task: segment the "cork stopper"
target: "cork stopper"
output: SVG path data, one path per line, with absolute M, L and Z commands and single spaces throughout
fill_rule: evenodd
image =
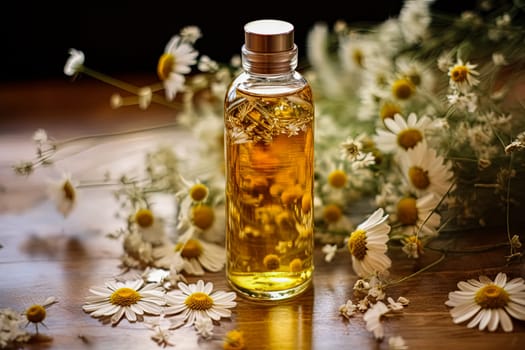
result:
M 250 22 L 244 26 L 245 36 L 245 43 L 242 48 L 242 54 L 243 68 L 251 73 L 260 74 L 281 74 L 293 71 L 297 65 L 297 47 L 294 42 L 294 29 L 293 25 L 285 21 L 269 19 L 263 19 Z

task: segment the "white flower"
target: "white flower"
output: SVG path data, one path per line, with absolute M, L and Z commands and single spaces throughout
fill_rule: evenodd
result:
M 336 253 L 338 248 L 336 244 L 330 245 L 332 244 L 327 244 L 323 246 L 322 251 L 325 255 L 325 260 L 326 262 L 330 262 L 332 260 Z
M 439 227 L 441 220 L 441 216 L 435 211 L 440 200 L 434 193 L 429 193 L 420 198 L 406 197 L 400 199 L 397 205 L 397 221 L 403 225 L 401 229 L 402 232 L 407 235 L 416 235 L 420 238 L 427 237 L 434 237 L 438 235 L 437 228 Z
M 347 242 L 349 250 L 352 256 L 352 265 L 354 270 L 358 276 L 363 277 L 379 272 L 385 272 L 391 265 L 391 259 L 385 254 L 387 250 L 387 243 L 389 239 L 390 226 L 386 222 L 388 215 L 383 216 L 383 209 L 379 208 L 371 216 L 358 226 L 356 230 L 352 232 Z
M 157 68 L 157 72 L 159 77 L 163 82 L 166 92 L 166 96 L 169 100 L 173 100 L 178 91 L 182 91 L 185 80 L 184 74 L 191 73 L 191 66 L 197 62 L 196 58 L 198 54 L 190 43 L 183 41 L 179 35 L 174 35 L 166 45 L 164 53 L 159 60 Z
M 154 333 L 150 338 L 159 345 L 164 347 L 168 346 L 172 346 L 176 345 L 171 342 L 171 338 L 172 334 L 171 330 L 181 327 L 184 324 L 176 320 L 166 319 L 164 314 L 162 313 L 159 317 L 152 320 L 148 320 L 144 321 L 147 327 L 151 329 Z
M 40 145 L 47 143 L 48 139 L 48 137 L 47 132 L 43 129 L 38 129 L 33 135 L 33 141 Z
M 69 51 L 70 56 L 66 62 L 66 63 L 64 67 L 64 73 L 69 76 L 72 76 L 78 72 L 83 64 L 84 64 L 85 58 L 84 53 L 75 49 L 71 48 Z
M 57 298 L 52 296 L 47 298 L 44 302 L 32 305 L 27 308 L 24 312 L 25 319 L 27 320 L 27 323 L 33 323 L 35 326 L 37 334 L 38 332 L 38 324 L 42 324 L 47 315 L 47 308 L 54 304 L 58 302 Z
M 125 234 L 123 241 L 123 246 L 125 253 L 121 259 L 123 262 L 124 266 L 138 268 L 142 266 L 151 264 L 153 262 L 152 251 L 152 244 L 149 242 L 144 240 L 142 234 L 137 231 L 133 231 Z
M 464 63 L 459 57 L 455 65 L 449 68 L 448 75 L 450 77 L 449 82 L 450 86 L 456 89 L 461 92 L 465 93 L 469 92 L 470 88 L 479 84 L 479 80 L 473 76 L 477 76 L 480 74 L 474 69 L 478 66 L 468 62 Z
M 162 306 L 165 305 L 165 294 L 161 287 L 156 284 L 145 284 L 142 279 L 122 281 L 108 281 L 102 286 L 96 286 L 89 289 L 92 295 L 86 297 L 86 302 L 81 308 L 94 317 L 111 317 L 112 324 L 117 324 L 124 315 L 131 323 L 137 321 L 137 315 L 141 316 L 145 314 L 160 315 L 162 311 Z
M 213 322 L 211 318 L 200 318 L 195 321 L 194 325 L 196 330 L 198 334 L 204 338 L 209 338 L 213 335 L 213 331 L 214 327 Z
M 339 55 L 342 66 L 348 73 L 358 73 L 367 67 L 367 59 L 377 54 L 377 43 L 366 36 L 358 33 L 352 32 L 345 37 L 340 43 L 339 48 Z
M 218 322 L 222 318 L 227 318 L 231 316 L 231 308 L 236 306 L 235 298 L 237 293 L 233 292 L 213 291 L 213 282 L 205 282 L 199 279 L 196 284 L 186 284 L 180 281 L 178 284 L 179 289 L 167 293 L 166 298 L 168 306 L 165 311 L 167 315 L 178 314 L 182 313 L 181 318 L 186 321 L 188 325 L 193 325 L 198 321 L 200 325 L 202 320 L 207 318 Z
M 446 305 L 452 307 L 450 311 L 454 323 L 459 324 L 471 319 L 467 325 L 468 329 L 478 326 L 479 330 L 487 329 L 492 332 L 496 330 L 499 324 L 505 332 L 511 332 L 513 328 L 511 317 L 521 320 L 525 320 L 525 283 L 524 279 L 520 277 L 507 281 L 507 276 L 504 272 L 499 272 L 494 281 L 485 276 L 480 276 L 478 280 L 474 279 L 470 279 L 466 281 L 460 281 L 457 285 L 460 290 L 449 293 Z
M 446 96 L 449 104 L 456 107 L 460 110 L 467 111 L 471 113 L 475 112 L 478 107 L 478 96 L 472 92 L 462 93 L 455 90 L 451 93 Z
M 411 189 L 420 197 L 429 192 L 435 193 L 439 197 L 444 196 L 451 187 L 453 179 L 453 173 L 451 169 L 451 165 L 433 149 L 428 147 L 426 142 L 419 142 L 416 146 L 401 155 L 400 163 L 403 175 Z
M 401 29 L 406 41 L 410 44 L 413 44 L 421 41 L 427 34 L 427 30 L 431 20 L 429 7 L 433 0 L 406 0 L 399 14 L 399 21 Z
M 184 39 L 183 40 L 191 43 L 195 43 L 198 39 L 202 37 L 202 33 L 199 27 L 195 26 L 191 25 L 193 26 L 187 26 L 183 28 L 180 32 L 180 36 Z
M 19 348 L 19 345 L 26 342 L 31 338 L 31 334 L 30 334 L 23 328 L 27 324 L 27 320 L 20 313 L 13 310 L 9 308 L 0 309 L 0 348 L 2 349 L 7 348 L 12 349 Z
M 348 300 L 347 302 L 339 307 L 339 311 L 341 315 L 348 319 L 349 319 L 354 315 L 358 308 L 358 306 L 353 303 L 352 300 Z
M 191 238 L 186 241 L 182 241 L 176 244 L 167 243 L 153 249 L 153 256 L 155 260 L 154 264 L 159 267 L 168 268 L 174 267 L 179 271 L 184 271 L 191 275 L 203 275 L 206 271 L 216 272 L 221 270 L 224 266 L 226 258 L 224 247 L 195 238 Z
M 503 66 L 508 65 L 508 63 L 503 53 L 499 52 L 494 52 L 492 55 L 492 59 L 493 63 L 497 66 Z
M 51 181 L 49 182 L 47 190 L 49 198 L 53 201 L 58 211 L 65 217 L 67 217 L 76 205 L 78 194 L 75 185 L 72 180 L 70 174 L 64 173 L 59 181 Z
M 384 335 L 384 330 L 380 320 L 383 315 L 390 311 L 389 309 L 383 302 L 379 301 L 372 306 L 364 313 L 363 318 L 366 323 L 366 329 L 374 334 L 375 339 L 383 339 Z
M 405 122 L 405 118 L 401 115 L 397 114 L 392 118 L 388 118 L 383 121 L 387 130 L 377 129 L 374 140 L 378 149 L 386 153 L 389 153 L 397 151 L 405 151 L 414 147 L 420 142 L 424 140 L 426 131 L 434 127 L 432 119 L 426 116 L 419 117 L 414 113 L 410 113 Z
M 214 72 L 218 70 L 219 66 L 217 62 L 213 60 L 208 56 L 206 55 L 202 55 L 199 60 L 197 68 L 202 72 Z
M 400 336 L 392 336 L 394 337 L 390 337 L 388 341 L 388 346 L 389 350 L 406 350 L 409 348 L 408 347 L 405 343 L 404 339 Z
M 166 236 L 165 232 L 163 219 L 154 215 L 151 209 L 146 208 L 142 208 L 137 210 L 133 216 L 133 222 L 135 225 L 135 229 L 139 232 L 141 236 L 143 241 L 153 244 L 159 244 L 164 241 Z

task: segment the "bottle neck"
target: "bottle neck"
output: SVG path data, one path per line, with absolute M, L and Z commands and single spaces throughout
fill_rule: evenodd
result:
M 246 72 L 259 75 L 280 75 L 293 72 L 296 69 L 298 61 L 298 52 L 297 47 L 294 43 L 293 49 L 285 51 L 268 53 L 266 52 L 257 52 L 248 50 L 245 45 L 242 48 L 242 67 Z

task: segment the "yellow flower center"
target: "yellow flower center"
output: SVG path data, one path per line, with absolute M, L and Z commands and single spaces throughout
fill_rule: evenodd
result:
M 138 210 L 135 215 L 135 220 L 139 226 L 143 228 L 147 228 L 152 226 L 154 222 L 154 217 L 152 212 L 148 209 L 143 208 Z
M 359 260 L 363 260 L 366 255 L 367 248 L 366 245 L 367 241 L 366 240 L 366 231 L 359 229 L 352 233 L 348 241 L 348 248 L 350 252 L 353 256 Z
M 476 293 L 475 298 L 475 302 L 482 307 L 486 309 L 495 309 L 502 308 L 507 305 L 510 300 L 509 296 L 506 290 L 494 284 L 489 284 L 479 289 Z
M 223 349 L 226 350 L 244 350 L 245 348 L 245 342 L 243 332 L 236 330 L 232 330 L 227 333 L 223 345 Z
M 400 114 L 401 113 L 401 109 L 399 105 L 391 102 L 385 102 L 381 107 L 380 112 L 380 116 L 382 120 L 384 120 L 389 118 L 393 118 L 396 114 Z
M 75 194 L 76 196 L 75 190 L 73 186 L 69 180 L 66 180 L 63 185 L 62 188 L 64 196 L 64 198 L 65 198 L 70 201 L 74 201 L 75 199 Z
M 192 186 L 189 191 L 190 197 L 191 197 L 193 201 L 201 201 L 205 199 L 208 194 L 208 187 L 203 184 L 198 183 Z
M 323 216 L 324 220 L 329 223 L 334 223 L 338 221 L 339 221 L 342 216 L 342 211 L 340 207 L 338 205 L 334 204 L 329 204 L 324 207 Z
M 299 258 L 295 258 L 290 262 L 289 267 L 291 272 L 298 272 L 302 270 L 302 260 Z
M 178 251 L 182 249 L 181 256 L 188 259 L 195 258 L 197 258 L 202 254 L 203 250 L 202 245 L 197 240 L 193 239 L 189 239 L 184 245 L 181 243 L 177 244 L 175 250 Z
M 213 210 L 210 206 L 206 205 L 199 205 L 192 208 L 192 217 L 194 225 L 203 230 L 205 230 L 211 227 L 214 221 L 215 215 Z
M 347 181 L 347 177 L 346 173 L 342 170 L 337 169 L 337 170 L 332 171 L 328 176 L 328 182 L 332 187 L 337 188 L 343 188 L 345 185 Z
M 430 184 L 430 180 L 428 176 L 428 171 L 424 170 L 418 166 L 414 166 L 410 168 L 408 172 L 409 178 L 412 184 L 418 189 L 422 190 L 427 189 Z
M 415 86 L 409 79 L 403 78 L 395 81 L 392 86 L 392 92 L 395 97 L 402 100 L 405 100 L 411 97 L 415 91 Z
M 264 266 L 269 270 L 275 270 L 279 268 L 280 264 L 280 257 L 274 254 L 269 254 L 264 257 L 263 262 Z
M 402 224 L 407 225 L 414 225 L 417 223 L 418 215 L 418 210 L 416 206 L 416 199 L 409 197 L 403 198 L 398 202 L 397 207 L 397 213 L 398 219 Z
M 185 303 L 188 308 L 192 310 L 197 310 L 201 311 L 203 310 L 207 310 L 213 307 L 214 303 L 213 299 L 207 294 L 202 292 L 194 292 L 186 298 Z
M 35 323 L 39 323 L 43 321 L 45 319 L 46 315 L 46 310 L 43 306 L 36 304 L 31 306 L 26 310 L 26 317 L 29 322 Z
M 143 297 L 136 290 L 127 287 L 123 287 L 118 289 L 112 293 L 110 297 L 110 301 L 113 305 L 124 306 L 129 306 L 137 303 Z
M 355 49 L 352 53 L 352 58 L 355 63 L 360 67 L 362 68 L 363 66 L 364 56 L 363 52 L 359 49 Z
M 168 79 L 169 75 L 173 70 L 174 65 L 175 67 L 175 58 L 172 54 L 168 53 L 164 53 L 160 58 L 158 62 L 157 69 L 157 73 L 160 80 L 164 80 Z
M 468 76 L 469 71 L 467 67 L 463 65 L 461 65 L 453 68 L 450 73 L 450 76 L 453 81 L 457 83 L 461 83 L 466 81 Z
M 423 137 L 422 133 L 417 129 L 409 128 L 400 132 L 397 137 L 397 143 L 406 150 L 414 147 L 418 142 L 422 141 Z

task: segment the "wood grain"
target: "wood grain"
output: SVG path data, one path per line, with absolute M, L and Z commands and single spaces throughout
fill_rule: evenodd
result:
M 122 272 L 119 266 L 122 248 L 119 242 L 105 237 L 105 233 L 116 226 L 108 200 L 100 191 L 91 193 L 88 202 L 84 202 L 72 218 L 62 219 L 47 201 L 42 186 L 44 178 L 19 178 L 11 174 L 8 164 L 25 152 L 27 136 L 38 123 L 31 116 L 31 107 L 16 105 L 1 112 L 20 116 L 20 125 L 11 120 L 0 132 L 0 146 L 13 152 L 2 152 L 0 175 L 0 243 L 3 247 L 0 251 L 0 306 L 21 310 L 50 296 L 56 296 L 60 302 L 50 307 L 39 341 L 29 345 L 27 349 L 154 349 L 159 348 L 150 338 L 153 333 L 140 322 L 131 324 L 125 320 L 115 327 L 105 324 L 83 312 L 81 308 L 90 286 L 98 285 Z M 514 332 L 483 332 L 453 323 L 445 302 L 450 291 L 455 291 L 457 282 L 485 274 L 493 278 L 498 271 L 506 272 L 509 277 L 525 277 L 525 266 L 521 263 L 507 264 L 504 256 L 509 252 L 505 247 L 469 254 L 449 253 L 440 264 L 412 278 L 388 288 L 387 295 L 393 297 L 404 296 L 411 301 L 401 315 L 384 319 L 385 339 L 378 343 L 366 329 L 361 313 L 348 320 L 339 315 L 339 307 L 352 297 L 352 287 L 358 277 L 352 271 L 349 253 L 341 252 L 329 263 L 325 262 L 320 245 L 316 246 L 314 282 L 312 288 L 293 300 L 275 303 L 258 303 L 238 298 L 231 319 L 223 319 L 215 329 L 215 337 L 207 341 L 200 341 L 191 327 L 176 330 L 173 337 L 174 349 L 218 349 L 226 331 L 236 328 L 244 332 L 249 349 L 388 349 L 388 337 L 402 335 L 410 349 L 525 349 L 525 322 L 514 320 Z M 60 106 L 54 106 L 56 115 L 42 122 L 65 134 L 89 125 L 95 129 L 122 129 L 125 116 L 109 119 L 110 109 L 92 107 L 93 120 L 85 120 L 76 127 L 66 116 L 76 111 L 71 106 L 61 111 Z M 431 246 L 458 250 L 493 244 L 507 240 L 504 228 L 443 233 Z M 396 281 L 439 259 L 442 253 L 427 249 L 426 254 L 417 261 L 407 259 L 399 247 L 394 246 L 388 252 L 392 259 L 391 280 Z M 216 289 L 229 290 L 222 272 L 205 274 L 202 279 L 213 282 Z M 58 88 L 45 92 L 57 98 L 79 98 L 79 96 Z M 35 94 L 37 84 L 31 89 L 18 88 L 10 93 L 20 102 L 24 101 L 24 91 Z M 151 118 L 150 122 L 166 121 L 172 116 L 165 111 Z M 137 118 L 125 125 L 145 125 L 147 121 Z M 81 90 L 81 95 L 93 90 L 96 84 Z M 111 120 L 102 128 L 99 120 Z M 188 276 L 188 282 L 194 282 L 200 278 Z

